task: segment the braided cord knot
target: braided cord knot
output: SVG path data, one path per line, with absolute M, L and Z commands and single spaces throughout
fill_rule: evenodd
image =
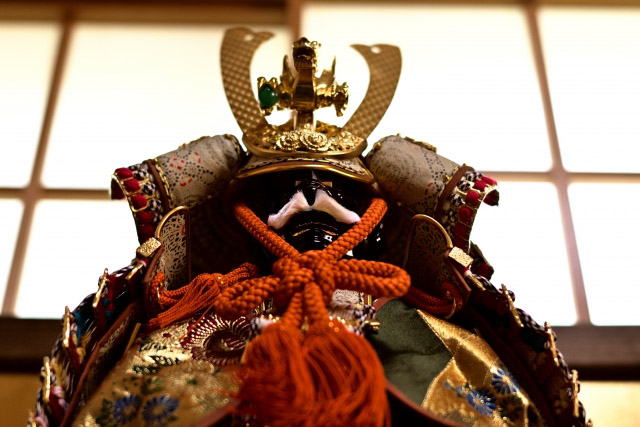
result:
M 401 268 L 380 262 L 341 258 L 368 236 L 386 213 L 386 203 L 381 199 L 374 199 L 360 221 L 323 250 L 300 253 L 274 232 L 244 204 L 236 204 L 234 212 L 239 222 L 265 247 L 279 258 L 272 266 L 272 275 L 247 279 L 229 286 L 223 290 L 213 303 L 215 311 L 220 317 L 230 319 L 247 313 L 271 296 L 277 305 L 287 308 L 279 321 L 264 328 L 259 336 L 252 340 L 246 349 L 242 366 L 242 382 L 238 397 L 246 403 L 246 412 L 255 416 L 261 423 L 274 426 L 307 425 L 335 425 L 338 420 L 351 420 L 354 425 L 381 426 L 390 424 L 390 412 L 386 397 L 384 371 L 372 347 L 363 337 L 348 332 L 339 321 L 330 319 L 327 308 L 336 289 L 352 290 L 379 296 L 397 297 L 406 293 L 410 285 L 409 275 Z M 307 332 L 303 335 L 301 329 L 305 318 L 309 321 Z
M 369 207 L 358 223 L 323 250 L 314 250 L 300 253 L 270 229 L 244 204 L 235 205 L 235 213 L 240 223 L 266 247 L 280 258 L 273 264 L 271 276 L 250 279 L 228 287 L 214 303 L 216 313 L 223 318 L 232 318 L 249 313 L 255 307 L 270 297 L 289 301 L 289 306 L 282 320 L 300 328 L 306 314 L 311 322 L 330 318 L 325 308 L 330 302 L 335 289 L 342 289 L 368 293 L 378 296 L 398 297 L 407 292 L 410 284 L 409 275 L 399 267 L 380 262 L 340 258 L 363 240 L 381 220 L 386 212 L 386 203 L 381 199 L 374 199 Z M 294 299 L 293 296 L 299 294 L 304 297 Z

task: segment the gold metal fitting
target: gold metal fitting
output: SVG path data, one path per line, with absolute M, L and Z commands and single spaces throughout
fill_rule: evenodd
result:
M 68 349 L 70 344 L 70 338 L 71 316 L 69 306 L 65 306 L 65 310 L 62 323 L 63 323 L 62 334 L 62 344 L 64 348 Z
M 145 267 L 145 265 L 141 262 L 137 262 L 132 270 L 127 274 L 126 279 L 128 281 L 130 281 L 136 273 L 138 273 L 141 269 Z
M 555 341 L 555 337 L 552 329 L 549 323 L 545 321 L 544 325 L 545 331 L 549 339 L 550 343 L 550 349 L 554 362 L 556 366 L 559 366 L 559 360 L 556 347 Z
M 108 270 L 106 267 L 102 276 L 100 280 L 98 290 L 95 294 L 92 304 L 92 306 L 95 310 L 97 308 L 100 301 L 101 296 L 109 282 L 108 277 Z
M 438 148 L 428 142 L 416 140 L 410 137 L 406 136 L 405 135 L 404 139 L 410 142 L 420 146 L 436 153 Z M 396 134 L 401 137 L 402 137 L 400 133 Z
M 284 57 L 281 79 L 258 77 L 258 95 L 260 108 L 264 115 L 269 115 L 275 107 L 279 110 L 288 109 L 293 110 L 293 119 L 278 127 L 265 122 L 252 129 L 246 130 L 243 138 L 251 152 L 259 156 L 270 157 L 303 153 L 307 156 L 335 156 L 341 158 L 351 158 L 360 154 L 366 146 L 366 140 L 339 127 L 316 121 L 313 114 L 316 109 L 333 106 L 338 116 L 342 116 L 348 104 L 348 87 L 346 83 L 337 84 L 335 80 L 335 57 L 330 69 L 324 70 L 320 76 L 316 76 L 318 43 L 302 38 L 293 44 L 292 56 L 294 68 L 292 69 L 287 56 Z
M 373 300 L 373 296 L 369 294 L 364 294 L 364 303 L 367 305 L 372 306 L 374 301 Z
M 131 346 L 133 345 L 141 327 L 141 323 L 136 323 L 132 332 L 130 336 L 127 344 L 123 353 L 124 354 L 126 354 Z
M 50 376 L 51 374 L 50 361 L 49 357 L 44 356 L 43 361 L 43 371 L 44 379 L 43 377 L 44 382 L 42 392 L 43 403 L 46 405 L 49 403 L 49 397 L 51 389 L 51 383 Z
M 153 254 L 161 245 L 160 241 L 154 237 L 150 237 L 136 249 L 136 254 L 141 257 L 148 258 L 153 255 Z
M 573 414 L 575 418 L 579 418 L 579 402 L 578 395 L 580 390 L 580 386 L 578 380 L 578 372 L 574 369 L 572 372 L 572 377 L 571 382 L 572 386 L 573 410 Z
M 457 247 L 453 247 L 449 253 L 449 258 L 451 259 L 461 266 L 461 267 L 466 268 L 470 267 L 473 262 L 473 258 L 470 256 L 463 250 Z
M 258 101 L 254 93 L 255 82 L 250 77 L 251 61 L 260 44 L 273 37 L 272 33 L 262 31 L 255 32 L 245 28 L 233 28 L 226 31 L 221 48 L 220 60 L 224 90 L 232 112 L 243 134 L 243 142 L 252 156 L 268 163 L 262 167 L 244 170 L 239 177 L 252 176 L 273 171 L 275 167 L 293 169 L 306 165 L 318 168 L 327 169 L 364 182 L 373 181 L 365 167 L 359 164 L 359 156 L 366 147 L 366 139 L 379 123 L 390 104 L 398 83 L 402 63 L 400 50 L 395 46 L 380 44 L 369 46 L 356 44 L 351 46 L 365 58 L 369 70 L 369 85 L 363 101 L 342 127 L 315 121 L 314 110 L 333 105 L 338 116 L 342 115 L 348 103 L 348 85 L 335 82 L 335 59 L 330 68 L 317 75 L 318 68 L 317 51 L 319 44 L 303 38 L 295 42 L 292 47 L 291 61 L 285 55 L 280 78 L 258 78 Z M 264 117 L 275 108 L 293 110 L 293 119 L 281 125 L 270 125 Z M 274 159 L 273 168 L 269 167 L 268 158 Z
M 473 274 L 469 274 L 465 276 L 465 277 L 471 281 L 479 290 L 484 291 L 486 290 L 485 286 L 483 285 L 481 281 L 476 278 Z
M 503 283 L 501 287 L 503 295 L 507 298 L 509 309 L 516 323 L 520 328 L 524 327 L 519 315 L 508 291 L 507 287 L 506 287 Z
M 378 331 L 381 325 L 380 321 L 373 319 L 368 319 L 363 322 L 365 327 L 367 327 L 374 331 Z
M 30 409 L 28 412 L 28 418 L 27 423 L 28 427 L 37 427 L 37 425 L 35 421 L 35 415 L 33 411 L 33 410 Z
M 452 317 L 455 313 L 457 307 L 457 303 L 455 299 L 448 290 L 446 293 L 446 297 L 451 300 L 452 300 L 452 308 L 450 312 L 444 318 L 444 319 L 448 319 Z
M 320 46 L 316 41 L 311 42 L 304 37 L 293 43 L 292 54 L 294 69 L 292 69 L 286 55 L 283 60 L 283 69 L 280 79 L 272 78 L 268 81 L 263 77 L 258 78 L 258 91 L 260 106 L 265 114 L 269 114 L 275 105 L 279 109 L 294 109 L 294 121 L 296 129 L 301 128 L 307 124 L 314 125 L 313 110 L 334 105 L 338 116 L 342 116 L 348 102 L 348 87 L 345 83 L 338 85 L 335 81 L 335 57 L 330 69 L 324 70 L 320 76 L 316 76 L 317 66 L 317 51 Z

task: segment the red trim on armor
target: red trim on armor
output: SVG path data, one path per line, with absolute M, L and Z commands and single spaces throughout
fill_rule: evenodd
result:
M 454 229 L 454 234 L 466 240 L 468 240 L 470 233 L 471 230 L 469 226 L 464 224 L 460 222 L 459 222 L 455 224 Z
M 138 230 L 142 238 L 141 241 L 146 241 L 146 240 L 154 235 L 155 227 L 154 225 L 146 225 L 140 224 L 138 228 Z
M 147 200 L 145 196 L 140 194 L 138 194 L 131 197 L 131 202 L 135 209 L 141 209 L 146 207 L 147 205 Z
M 480 201 L 480 193 L 477 193 L 479 192 L 473 190 L 469 190 L 466 195 L 465 201 L 469 206 L 476 207 L 479 205 Z
M 472 220 L 474 214 L 472 210 L 470 208 L 466 206 L 461 206 L 458 212 L 458 219 L 463 222 L 468 223 Z
M 484 181 L 480 180 L 476 180 L 474 183 L 474 188 L 478 189 L 480 191 L 484 191 L 487 185 Z
M 115 172 L 116 176 L 120 179 L 125 179 L 134 177 L 133 176 L 133 172 L 128 168 L 119 168 L 115 170 Z
M 484 176 L 480 179 L 483 181 L 487 184 L 492 186 L 497 184 L 497 181 L 487 176 Z
M 477 265 L 475 273 L 486 278 L 486 279 L 490 279 L 493 273 L 492 269 L 488 264 L 484 262 L 481 262 L 477 264 Z
M 140 190 L 140 186 L 139 181 L 133 178 L 131 178 L 122 182 L 124 186 L 126 191 L 130 193 L 132 192 L 136 192 Z
M 138 223 L 151 223 L 153 219 L 153 213 L 149 211 L 141 211 L 137 213 L 136 214 L 136 219 Z
M 495 206 L 498 205 L 499 199 L 499 194 L 496 190 L 492 190 L 494 191 L 489 192 L 483 201 L 487 204 L 491 206 Z
M 455 247 L 464 248 L 468 243 L 468 241 L 458 236 L 454 236 L 452 240 Z

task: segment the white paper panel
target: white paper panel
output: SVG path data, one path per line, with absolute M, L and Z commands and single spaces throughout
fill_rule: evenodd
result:
M 637 303 L 640 298 L 640 278 L 637 273 L 638 259 L 638 241 L 640 241 L 639 202 L 640 184 L 592 184 L 580 183 L 569 186 L 569 194 L 581 263 L 591 320 L 595 325 L 640 325 L 640 312 L 637 307 Z
M 515 292 L 516 298 L 516 306 L 526 311 L 540 324 L 547 320 L 553 325 L 570 325 L 576 322 L 576 313 L 556 189 L 551 183 L 522 183 L 500 182 L 501 199 L 498 207 L 481 206 L 472 233 L 471 238 L 483 251 L 488 260 L 496 270 L 491 282 L 499 288 L 502 283 Z
M 224 28 L 218 26 L 116 25 L 85 24 L 78 26 L 73 35 L 68 64 L 43 175 L 44 184 L 48 187 L 87 188 L 107 188 L 113 169 L 142 161 L 175 149 L 181 144 L 208 135 L 231 133 L 241 139 L 241 134 L 230 110 L 223 90 L 219 62 L 219 54 Z M 287 32 L 280 27 L 268 29 L 278 35 L 260 48 L 253 64 L 257 73 L 280 75 L 282 56 L 290 47 Z
M 0 187 L 21 187 L 27 185 L 31 175 L 34 157 L 40 134 L 60 31 L 58 25 L 51 23 L 18 23 L 2 22 L 0 28 L 0 147 L 4 160 L 0 169 Z
M 66 304 L 72 309 L 87 295 L 97 290 L 98 280 L 106 267 L 113 271 L 126 266 L 135 255 L 135 251 L 138 246 L 133 218 L 125 201 L 71 201 L 45 200 L 37 204 L 15 311 L 17 317 L 40 318 L 59 318 L 63 313 Z
M 619 8 L 562 8 L 546 7 L 541 10 L 539 21 L 554 112 L 563 161 L 566 168 L 573 171 L 624 172 L 640 172 L 640 166 L 637 160 L 640 154 L 640 8 L 631 9 Z
M 372 143 L 387 135 L 399 133 L 434 144 L 441 154 L 458 162 L 466 162 L 482 170 L 547 170 L 551 164 L 544 116 L 525 18 L 521 8 L 508 6 L 491 7 L 481 6 L 409 5 L 370 6 L 361 4 L 346 5 L 312 3 L 303 8 L 302 32 L 305 36 L 322 44 L 323 66 L 330 66 L 331 55 L 337 54 L 337 80 L 348 82 L 352 95 L 346 117 L 353 113 L 364 96 L 368 83 L 368 73 L 365 61 L 349 46 L 354 43 L 365 44 L 387 43 L 402 47 L 403 68 L 395 98 L 386 115 L 368 140 Z M 336 123 L 334 112 L 328 111 L 321 119 Z

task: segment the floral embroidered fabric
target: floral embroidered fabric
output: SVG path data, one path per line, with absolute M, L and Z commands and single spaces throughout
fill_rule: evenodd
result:
M 526 393 L 503 364 L 497 355 L 483 339 L 465 329 L 431 315 L 418 309 L 419 315 L 444 344 L 453 357 L 439 375 L 435 377 L 428 390 L 422 403 L 423 407 L 448 419 L 455 420 L 463 425 L 476 426 L 501 426 L 506 425 L 531 426 L 542 425 L 541 416 Z
M 222 408 L 229 403 L 231 394 L 237 390 L 237 385 L 232 375 L 221 369 L 221 366 L 237 363 L 249 337 L 246 319 L 240 318 L 233 325 L 222 322 L 213 315 L 208 315 L 201 318 L 197 317 L 153 332 L 137 339 L 78 414 L 73 425 L 78 426 L 146 426 L 189 425 Z
M 383 364 L 386 378 L 408 398 L 432 414 L 464 426 L 533 426 L 542 424 L 540 413 L 527 394 L 504 365 L 499 357 L 481 337 L 452 323 L 411 307 L 401 300 L 390 300 L 379 309 L 378 316 L 381 323 L 378 333 L 367 335 Z

